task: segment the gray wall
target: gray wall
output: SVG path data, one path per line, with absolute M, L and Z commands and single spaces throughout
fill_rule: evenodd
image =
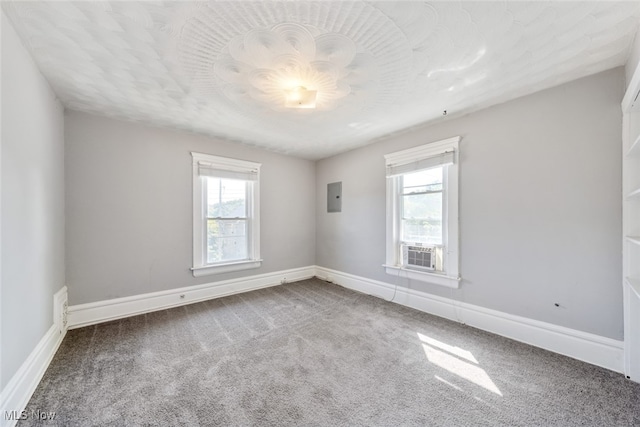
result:
M 53 294 L 65 285 L 64 266 L 64 176 L 63 109 L 22 44 L 6 16 L 2 13 L 1 31 L 2 72 L 1 83 L 2 121 L 1 198 L 1 325 L 2 330 L 0 346 L 1 350 L 0 387 L 4 387 L 53 324 Z
M 618 68 L 455 119 L 452 119 L 317 162 L 317 265 L 450 298 L 615 339 L 622 339 L 621 240 L 621 102 L 625 80 L 624 69 Z M 382 268 L 385 258 L 385 187 L 384 154 L 457 135 L 461 135 L 460 178 L 461 289 L 453 290 L 385 275 Z M 326 184 L 335 181 L 343 182 L 343 213 L 326 213 Z
M 152 127 L 75 112 L 68 112 L 65 116 L 67 241 L 67 279 L 69 290 L 69 303 L 73 305 L 158 291 L 299 267 L 313 265 L 315 260 L 315 164 L 311 162 L 193 134 Z M 189 269 L 192 265 L 192 182 L 191 151 L 261 162 L 261 254 L 264 261 L 260 269 L 194 278 Z

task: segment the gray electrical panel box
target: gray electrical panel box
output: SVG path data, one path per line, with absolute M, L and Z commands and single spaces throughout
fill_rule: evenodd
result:
M 342 184 L 341 182 L 336 182 L 334 183 L 329 183 L 327 186 L 327 212 L 341 212 Z

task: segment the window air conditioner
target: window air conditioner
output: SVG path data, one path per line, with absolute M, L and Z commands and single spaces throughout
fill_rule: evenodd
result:
M 416 267 L 430 270 L 434 270 L 436 265 L 436 246 L 426 246 L 402 245 L 402 255 L 403 265 L 410 267 Z

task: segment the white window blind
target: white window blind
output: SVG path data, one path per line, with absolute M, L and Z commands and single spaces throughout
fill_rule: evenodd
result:
M 203 176 L 213 177 L 251 181 L 256 181 L 258 178 L 258 169 L 249 169 L 229 167 L 225 166 L 223 170 L 218 166 L 204 162 L 198 162 L 198 175 Z
M 420 159 L 412 162 L 401 164 L 387 164 L 387 177 L 392 177 L 409 173 L 416 172 L 436 167 L 452 164 L 454 163 L 455 155 L 455 151 L 448 151 L 436 155 Z

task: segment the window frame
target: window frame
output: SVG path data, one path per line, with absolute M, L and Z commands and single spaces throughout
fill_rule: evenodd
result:
M 458 209 L 459 199 L 459 146 L 460 136 L 450 138 L 430 143 L 385 155 L 385 163 L 387 171 L 391 168 L 414 163 L 453 151 L 453 163 L 443 166 L 443 248 L 443 272 L 430 272 L 406 267 L 402 262 L 401 245 L 402 207 L 401 203 L 402 193 L 402 177 L 405 173 L 393 176 L 388 172 L 386 178 L 386 255 L 384 267 L 387 274 L 398 277 L 404 277 L 415 280 L 457 289 L 461 279 L 459 272 L 459 213 Z
M 198 277 L 256 268 L 260 267 L 262 262 L 260 255 L 260 198 L 259 193 L 261 164 L 253 162 L 200 153 L 191 152 L 192 158 L 193 216 L 193 257 L 191 270 L 194 277 Z M 209 168 L 227 172 L 244 174 L 248 173 L 256 175 L 255 180 L 246 180 L 247 184 L 246 188 L 247 194 L 246 204 L 247 226 L 247 248 L 248 258 L 243 260 L 226 262 L 208 263 L 206 247 L 207 241 L 207 185 L 199 170 L 202 164 Z

